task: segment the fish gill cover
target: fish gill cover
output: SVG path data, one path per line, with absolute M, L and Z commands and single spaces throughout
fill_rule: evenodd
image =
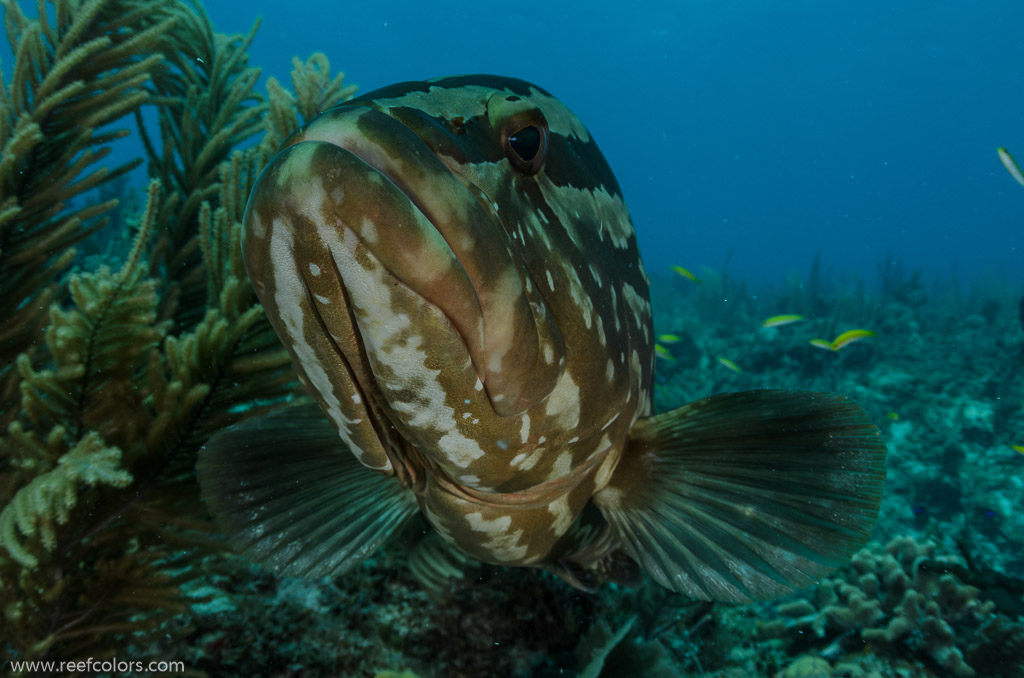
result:
M 44 2 L 38 19 L 26 3 L 2 2 L 13 56 L 0 87 L 0 502 L 0 644 L 4 660 L 180 659 L 193 675 L 397 675 L 408 668 L 420 675 L 807 675 L 1022 676 L 1024 456 L 1014 450 L 1024 441 L 1024 336 L 1016 315 L 1021 290 L 989 283 L 966 291 L 889 262 L 877 289 L 831 274 L 815 259 L 808 275 L 754 288 L 722 266 L 653 271 L 654 336 L 668 336 L 652 389 L 660 412 L 717 392 L 770 388 L 812 388 L 852 394 L 881 428 L 892 458 L 876 540 L 828 579 L 778 602 L 737 605 L 693 600 L 645 581 L 584 594 L 539 569 L 503 569 L 464 557 L 413 520 L 377 554 L 343 575 L 310 582 L 264 572 L 226 550 L 201 501 L 193 467 L 205 440 L 233 425 L 302 399 L 303 390 L 247 279 L 239 241 L 246 200 L 261 168 L 290 132 L 354 93 L 319 54 L 293 62 L 291 89 L 272 79 L 263 88 L 246 55 L 258 25 L 242 37 L 217 34 L 200 4 L 108 0 Z M 114 164 L 107 149 L 130 130 L 142 137 L 137 159 Z M 123 181 L 136 166 L 150 181 L 141 188 Z M 802 316 L 801 322 L 763 324 L 778 316 Z M 3 670 L 32 676 L 35 670 L 6 663 Z

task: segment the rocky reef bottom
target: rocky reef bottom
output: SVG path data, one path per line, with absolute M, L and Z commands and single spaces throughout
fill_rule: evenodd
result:
M 1017 317 L 1017 298 L 1004 288 L 982 285 L 968 295 L 954 285 L 926 287 L 918 276 L 886 269 L 878 292 L 812 278 L 751 293 L 741 281 L 704 270 L 701 285 L 657 276 L 651 289 L 662 356 L 658 361 L 656 402 L 661 411 L 712 393 L 774 387 L 836 391 L 853 396 L 879 425 L 890 452 L 883 509 L 871 541 L 848 565 L 814 587 L 775 602 L 745 605 L 711 604 L 677 596 L 648 581 L 635 590 L 606 585 L 590 596 L 539 570 L 497 568 L 473 562 L 445 547 L 419 518 L 363 565 L 333 581 L 310 582 L 276 577 L 237 558 L 209 557 L 189 614 L 179 617 L 183 640 L 174 648 L 138 648 L 185 660 L 190 668 L 208 675 L 287 676 L 556 677 L 681 676 L 803 678 L 1024 677 L 1024 456 L 1013 445 L 1024 445 L 1024 317 Z M 822 350 L 827 338 L 855 329 L 865 330 L 857 342 Z M 782 313 L 797 315 L 801 321 L 767 328 L 760 319 Z
M 179 623 L 189 626 L 178 648 L 149 648 L 149 653 L 184 660 L 191 669 L 212 676 L 453 676 L 564 677 L 675 676 L 811 678 L 1020 677 L 1024 675 L 1024 582 L 972 567 L 962 556 L 944 552 L 933 543 L 900 536 L 884 546 L 872 542 L 845 567 L 814 588 L 772 603 L 733 605 L 692 601 L 649 583 L 632 590 L 607 585 L 596 595 L 583 594 L 545 572 L 464 563 L 458 579 L 432 579 L 410 561 L 409 549 L 390 547 L 345 577 L 317 582 L 278 577 L 240 562 L 232 574 L 213 575 L 192 592 L 197 601 Z

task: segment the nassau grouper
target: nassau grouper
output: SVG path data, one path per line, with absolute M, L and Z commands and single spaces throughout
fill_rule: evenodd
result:
M 225 430 L 208 441 L 197 464 L 204 500 L 235 548 L 285 575 L 317 577 L 340 574 L 366 557 L 419 510 L 447 543 L 493 564 L 542 567 L 585 589 L 606 579 L 629 581 L 642 568 L 661 585 L 696 598 L 733 601 L 773 598 L 806 586 L 841 564 L 866 541 L 880 505 L 886 451 L 877 429 L 858 405 L 837 394 L 769 389 L 716 395 L 652 417 L 654 345 L 649 286 L 622 191 L 597 145 L 578 118 L 545 90 L 515 78 L 477 75 L 395 84 L 330 108 L 287 139 L 253 187 L 244 221 L 243 254 L 252 283 L 303 384 L 319 406 L 292 406 Z

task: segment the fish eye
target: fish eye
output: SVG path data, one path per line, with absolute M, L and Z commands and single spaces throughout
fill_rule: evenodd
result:
M 547 140 L 548 130 L 546 122 L 539 114 L 538 119 L 522 120 L 517 116 L 511 119 L 506 123 L 503 138 L 503 144 L 506 156 L 514 168 L 526 176 L 531 176 L 537 173 L 543 165 L 547 155 Z
M 540 152 L 541 138 L 541 131 L 535 126 L 531 125 L 521 129 L 513 134 L 509 137 L 509 146 L 523 162 L 530 162 Z

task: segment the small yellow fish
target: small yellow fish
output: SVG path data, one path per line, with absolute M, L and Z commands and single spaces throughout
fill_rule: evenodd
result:
M 663 359 L 669 362 L 675 362 L 675 359 L 669 351 L 669 350 L 660 344 L 655 344 L 656 357 Z
M 664 344 L 672 344 L 680 342 L 682 339 L 679 335 L 671 334 L 663 334 L 658 336 L 658 341 Z
M 876 332 L 862 329 L 855 329 L 844 332 L 835 338 L 831 345 L 832 349 L 837 351 L 851 343 L 862 339 L 876 336 Z
M 1010 174 L 1020 185 L 1024 186 L 1024 173 L 1006 148 L 1000 147 L 997 150 L 998 155 L 1002 163 Z
M 775 327 L 797 322 L 802 320 L 804 316 L 793 314 L 783 314 L 770 317 L 762 322 L 762 328 Z
M 887 413 L 886 418 L 891 421 L 897 421 L 901 418 L 900 417 L 898 413 L 893 411 L 894 412 L 891 412 Z
M 1024 445 L 1020 445 L 1012 444 L 1009 446 L 1014 450 L 1019 453 L 1024 454 Z
M 823 339 L 818 338 L 810 340 L 810 345 L 817 348 L 831 351 L 835 351 L 834 350 L 832 342 Z
M 737 373 L 741 373 L 742 372 L 741 368 L 736 365 L 733 361 L 727 358 L 723 357 L 718 357 L 718 362 L 725 367 Z
M 698 284 L 701 284 L 701 280 L 688 270 L 680 266 L 676 265 L 671 267 L 674 272 L 675 272 L 684 278 L 688 279 Z

